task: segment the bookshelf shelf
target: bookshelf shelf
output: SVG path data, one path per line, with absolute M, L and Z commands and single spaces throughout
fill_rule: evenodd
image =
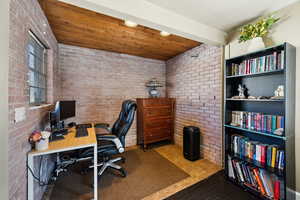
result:
M 226 178 L 231 182 L 239 186 L 245 190 L 253 194 L 259 199 L 268 199 L 272 200 L 271 196 L 280 194 L 280 200 L 295 200 L 295 194 L 288 192 L 290 190 L 295 190 L 295 128 L 295 86 L 296 48 L 288 43 L 275 46 L 225 60 L 224 79 L 224 122 L 223 126 L 224 136 L 224 161 Z M 229 98 L 238 95 L 238 90 L 239 84 L 246 88 L 246 94 L 250 96 L 273 96 L 275 91 L 279 85 L 284 87 L 285 95 L 285 99 L 235 99 Z M 242 124 L 248 126 L 261 127 L 265 130 L 274 130 L 279 128 L 284 129 L 284 136 L 277 135 L 267 132 L 261 132 L 250 129 L 230 125 L 231 123 Z M 267 167 L 271 165 L 276 168 Z M 260 164 L 265 162 L 265 166 Z
M 249 74 L 236 75 L 232 76 L 226 76 L 227 79 L 232 78 L 248 77 L 261 76 L 270 75 L 275 74 L 284 73 L 284 69 L 279 69 L 281 70 L 275 70 L 264 72 L 255 73 Z
M 259 191 L 254 188 L 251 187 L 242 183 L 240 183 L 237 181 L 231 178 L 227 178 L 229 181 L 235 185 L 238 185 L 236 186 L 240 187 L 246 191 L 248 191 L 252 194 L 260 198 L 260 199 L 267 200 L 272 200 L 272 198 L 265 196 L 261 195 Z
M 267 170 L 268 171 L 271 173 L 274 173 L 279 176 L 282 177 L 284 176 L 284 172 L 281 170 L 275 169 L 277 168 L 273 168 L 266 166 L 264 166 L 248 158 L 242 158 L 239 156 L 237 156 L 232 153 L 228 153 L 232 158 L 243 162 L 247 162 L 250 166 L 256 167 Z
M 273 99 L 275 100 L 271 99 L 236 99 L 228 98 L 225 100 L 230 101 L 239 101 L 254 102 L 283 102 L 286 100 L 284 99 Z
M 275 134 L 260 132 L 254 130 L 242 128 L 240 127 L 230 125 L 226 125 L 226 124 L 223 126 L 230 128 L 239 130 L 244 131 L 245 131 L 256 134 L 261 135 L 267 136 L 270 137 L 279 139 L 284 140 L 286 140 L 286 137 L 282 136 L 275 135 Z

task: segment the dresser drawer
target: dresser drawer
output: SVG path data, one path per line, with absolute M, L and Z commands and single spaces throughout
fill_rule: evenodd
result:
M 148 142 L 159 141 L 163 139 L 170 139 L 171 137 L 171 129 L 169 128 L 156 128 L 154 129 L 150 129 L 145 131 L 145 140 Z
M 170 118 L 159 118 L 161 119 L 156 119 L 146 120 L 145 123 L 145 129 L 162 128 L 171 128 L 172 126 L 172 122 L 174 121 Z
M 145 108 L 146 107 L 154 107 L 169 106 L 171 107 L 173 102 L 173 100 L 172 99 L 156 98 L 158 99 L 154 98 L 152 99 L 147 99 L 147 100 L 143 102 Z
M 144 111 L 144 115 L 146 118 L 149 117 L 168 117 L 172 115 L 172 108 L 170 107 L 163 107 L 159 108 L 146 108 Z

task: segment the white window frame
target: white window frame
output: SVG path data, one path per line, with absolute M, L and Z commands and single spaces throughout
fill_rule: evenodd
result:
M 38 38 L 32 31 L 29 31 L 29 35 L 28 42 L 26 50 L 27 63 L 28 69 L 28 87 L 29 101 L 29 105 L 33 106 L 37 106 L 48 103 L 47 102 L 47 48 Z M 35 69 L 38 61 L 39 63 L 39 68 Z M 39 48 L 42 50 L 39 52 L 34 52 L 39 50 L 37 49 Z M 38 45 L 38 47 L 34 48 L 34 45 Z M 34 97 L 32 93 L 33 92 L 35 93 Z M 34 65 L 33 67 L 30 65 Z M 29 48 L 31 47 L 32 49 Z M 34 99 L 31 98 L 33 97 Z

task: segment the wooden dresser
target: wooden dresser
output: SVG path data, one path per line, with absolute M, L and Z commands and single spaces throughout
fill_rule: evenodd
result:
M 142 98 L 137 100 L 137 106 L 138 104 L 137 113 L 137 136 L 138 144 L 143 145 L 143 149 L 147 147 L 147 144 L 156 142 L 164 140 L 169 140 L 173 141 L 174 127 L 174 119 L 175 99 L 171 98 Z

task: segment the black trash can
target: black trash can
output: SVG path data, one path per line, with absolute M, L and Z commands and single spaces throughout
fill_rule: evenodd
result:
M 200 131 L 198 127 L 190 126 L 186 126 L 188 127 L 184 127 L 183 132 L 183 153 L 185 158 L 191 161 L 194 161 L 199 159 L 200 157 Z

